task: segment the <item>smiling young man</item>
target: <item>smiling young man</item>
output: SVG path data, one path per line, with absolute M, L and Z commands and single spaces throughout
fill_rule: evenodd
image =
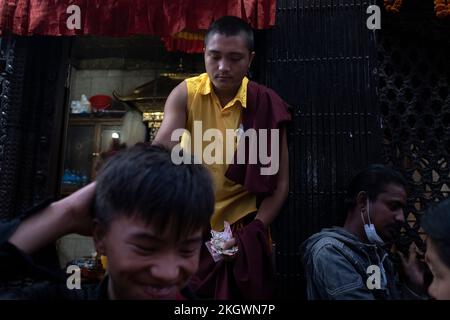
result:
M 3 236 L 0 242 L 0 280 L 7 280 L 20 272 L 43 279 L 50 277 L 47 271 L 32 262 L 32 253 L 68 233 L 93 234 L 94 243 L 98 253 L 108 258 L 107 274 L 99 286 L 82 285 L 81 289 L 69 290 L 65 285 L 43 284 L 23 290 L 11 292 L 1 292 L 0 298 L 47 299 L 180 299 L 192 297 L 187 287 L 188 280 L 198 269 L 202 235 L 207 226 L 214 207 L 214 197 L 211 179 L 206 169 L 196 164 L 175 164 L 171 161 L 170 152 L 162 147 L 141 145 L 120 152 L 108 161 L 97 177 L 96 185 L 92 184 L 21 221 L 2 226 Z M 95 190 L 95 216 L 92 217 L 90 208 L 94 198 Z
M 423 273 L 420 269 L 414 250 L 410 250 L 410 254 L 408 259 L 401 255 L 406 278 L 404 284 L 400 284 L 397 273 L 387 251 L 395 239 L 399 234 L 401 227 L 405 220 L 403 208 L 406 204 L 406 183 L 402 176 L 394 170 L 381 165 L 372 165 L 359 173 L 351 180 L 346 194 L 347 216 L 344 226 L 325 229 L 311 237 L 303 243 L 302 248 L 308 299 L 342 300 L 353 299 L 363 300 L 384 299 L 400 299 L 404 298 L 415 299 L 424 298 L 424 284 Z M 369 277 L 373 271 L 368 271 L 371 266 L 378 267 L 380 277 L 374 286 L 368 284 Z
M 191 283 L 201 297 L 222 299 L 239 298 L 268 298 L 272 297 L 273 269 L 268 234 L 268 228 L 279 212 L 287 196 L 289 187 L 288 152 L 285 125 L 291 118 L 287 105 L 275 92 L 250 80 L 246 76 L 255 55 L 253 33 L 249 25 L 240 18 L 225 16 L 214 22 L 205 35 L 204 57 L 206 73 L 186 80 L 175 88 L 166 101 L 164 119 L 154 142 L 173 148 L 180 142 L 173 134 L 179 129 L 186 129 L 180 140 L 182 148 L 192 151 L 206 166 L 212 174 L 216 200 L 214 213 L 211 219 L 211 230 L 223 231 L 225 221 L 231 224 L 234 240 L 228 242 L 228 248 L 237 244 L 238 252 L 234 259 L 222 260 L 216 263 L 203 245 L 200 269 Z M 238 131 L 245 137 L 255 131 L 257 139 L 261 139 L 261 132 L 267 132 L 273 140 L 271 145 L 267 140 L 250 141 L 246 138 L 239 139 Z M 244 146 L 247 158 L 241 163 L 232 160 L 233 154 L 240 146 Z M 269 163 L 261 161 L 260 152 L 269 148 Z M 267 165 L 276 168 L 270 175 L 262 174 Z M 255 144 L 259 146 L 258 154 L 252 148 Z M 204 157 L 210 151 L 212 160 Z M 251 157 L 258 159 L 254 164 L 250 162 Z M 230 132 L 236 132 L 235 136 L 226 135 Z M 226 148 L 231 145 L 232 153 Z M 211 153 L 211 143 L 215 148 Z

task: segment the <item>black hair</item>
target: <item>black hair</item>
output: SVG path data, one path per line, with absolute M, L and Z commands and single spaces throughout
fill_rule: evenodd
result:
M 205 35 L 205 48 L 211 36 L 217 33 L 228 37 L 231 36 L 241 35 L 242 34 L 245 38 L 247 46 L 249 52 L 253 52 L 254 48 L 254 37 L 253 32 L 249 24 L 240 18 L 233 16 L 223 16 L 211 24 Z
M 449 198 L 428 209 L 427 213 L 424 214 L 421 220 L 421 225 L 424 230 L 435 246 L 439 257 L 450 268 L 450 198 Z
M 344 201 L 346 212 L 356 206 L 356 199 L 359 192 L 365 191 L 370 201 L 375 201 L 380 193 L 384 192 L 387 185 L 394 184 L 403 187 L 406 191 L 407 185 L 406 181 L 400 173 L 393 169 L 380 164 L 372 164 L 355 175 L 351 180 L 348 186 Z
M 96 217 L 101 225 L 107 229 L 113 219 L 120 216 L 137 217 L 158 230 L 164 230 L 167 226 L 171 227 L 177 240 L 182 238 L 198 230 L 204 230 L 209 224 L 209 220 L 214 210 L 214 194 L 212 180 L 206 168 L 199 164 L 174 164 L 171 159 L 171 151 L 161 146 L 153 146 L 141 144 L 119 152 L 106 163 L 97 177 L 95 207 Z

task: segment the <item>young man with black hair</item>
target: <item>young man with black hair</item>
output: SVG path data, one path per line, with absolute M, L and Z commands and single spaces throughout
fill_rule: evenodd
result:
M 450 300 L 450 199 L 446 199 L 430 209 L 428 211 L 421 220 L 421 225 L 427 235 L 427 247 L 425 255 L 425 260 L 433 276 L 432 282 L 428 288 L 428 292 L 433 299 L 442 300 Z
M 35 278 L 56 280 L 62 278 L 33 263 L 32 254 L 42 247 L 69 233 L 92 234 L 97 253 L 106 256 L 108 260 L 107 274 L 99 286 L 82 286 L 81 290 L 67 288 L 65 284 L 51 284 L 47 282 L 27 289 L 1 292 L 0 298 L 37 299 L 173 299 L 193 297 L 186 285 L 189 279 L 197 270 L 203 234 L 214 208 L 214 195 L 210 175 L 203 166 L 195 164 L 174 164 L 167 148 L 140 145 L 120 152 L 108 161 L 99 174 L 96 181 L 68 197 L 54 203 L 30 216 L 20 218 L 7 224 L 1 224 L 0 259 L 0 280 L 8 280 L 16 276 L 29 276 Z M 92 216 L 91 205 L 95 200 L 95 215 Z
M 268 228 L 280 211 L 287 196 L 289 187 L 288 152 L 285 125 L 291 118 L 287 105 L 275 92 L 250 80 L 246 76 L 255 55 L 253 31 L 249 25 L 241 19 L 233 16 L 225 16 L 212 23 L 205 36 L 204 58 L 206 73 L 185 80 L 173 90 L 166 101 L 163 121 L 154 142 L 171 147 L 177 146 L 180 142 L 176 133 L 180 129 L 186 130 L 181 137 L 181 147 L 191 151 L 206 165 L 213 177 L 216 201 L 214 214 L 211 219 L 211 230 L 223 231 L 225 222 L 230 222 L 234 237 L 223 249 L 237 245 L 238 251 L 234 258 L 215 262 L 203 245 L 200 269 L 191 283 L 200 297 L 222 299 L 240 298 L 253 299 L 266 299 L 272 297 L 273 273 L 273 264 L 268 235 Z M 263 163 L 252 147 L 259 144 L 259 151 L 269 148 L 270 163 Z M 241 146 L 245 152 L 245 161 L 237 161 L 237 151 Z M 262 131 L 267 132 L 274 145 L 274 150 L 269 140 L 261 141 Z M 249 132 L 253 132 L 261 140 L 248 142 Z M 210 160 L 206 159 L 204 154 L 211 150 L 211 142 L 215 147 Z M 268 166 L 276 168 L 267 175 L 262 173 Z M 251 157 L 258 157 L 257 162 L 251 163 Z M 237 133 L 230 137 L 228 131 Z M 231 145 L 231 152 L 226 148 Z
M 396 171 L 381 165 L 372 165 L 356 175 L 351 181 L 348 188 L 345 200 L 347 208 L 347 216 L 344 226 L 325 229 L 309 238 L 302 244 L 303 261 L 307 286 L 307 299 L 339 300 L 356 299 L 360 300 L 385 299 L 416 299 L 425 298 L 423 271 L 416 259 L 416 254 L 412 245 L 408 259 L 399 253 L 401 258 L 405 276 L 405 285 L 400 285 L 397 272 L 388 254 L 389 247 L 398 235 L 405 220 L 403 208 L 406 204 L 406 183 L 403 177 Z

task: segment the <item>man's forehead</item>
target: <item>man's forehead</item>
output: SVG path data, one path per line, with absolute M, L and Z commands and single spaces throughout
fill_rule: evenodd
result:
M 405 202 L 407 194 L 406 193 L 405 187 L 404 187 L 400 185 L 393 184 L 389 184 L 384 187 L 382 192 L 380 193 L 379 198 L 382 198 L 397 201 Z
M 139 230 L 141 231 L 132 232 L 128 233 L 122 240 L 128 243 L 138 243 L 151 245 L 155 245 L 159 247 L 176 247 L 188 245 L 192 245 L 201 242 L 202 238 L 202 232 L 179 235 L 172 232 L 158 232 L 160 233 L 149 232 L 145 230 Z
M 135 215 L 130 217 L 124 216 L 114 220 L 111 223 L 113 227 L 109 228 L 114 232 L 122 235 L 129 239 L 136 239 L 158 241 L 168 241 L 178 237 L 174 232 L 173 226 L 170 221 L 163 231 L 159 223 L 155 223 L 147 222 Z M 194 240 L 201 236 L 203 230 L 199 229 L 184 233 L 183 238 L 178 240 L 187 241 Z
M 242 33 L 236 34 L 238 35 L 229 36 L 219 33 L 215 33 L 210 36 L 206 45 L 206 51 L 215 51 L 223 53 L 225 52 L 228 53 L 236 52 L 237 53 L 243 53 L 248 52 L 245 35 Z
M 140 240 L 145 240 L 164 243 L 168 242 L 172 242 L 176 239 L 176 235 L 171 232 L 166 230 L 162 232 L 154 232 L 154 230 L 149 230 L 141 229 L 139 230 L 135 230 L 128 234 L 129 238 Z M 188 234 L 184 237 L 178 240 L 178 242 L 192 241 L 196 241 L 201 239 L 202 232 L 200 231 Z

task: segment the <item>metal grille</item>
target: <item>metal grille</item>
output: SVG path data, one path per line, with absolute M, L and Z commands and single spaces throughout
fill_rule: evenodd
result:
M 408 206 L 406 210 L 407 219 L 410 227 L 409 234 L 420 242 L 416 231 L 421 231 L 419 225 L 420 217 L 423 212 L 432 202 L 441 200 L 449 195 L 450 189 L 450 92 L 450 43 L 448 35 L 450 31 L 450 24 L 445 25 L 434 20 L 416 20 L 408 22 L 392 21 L 382 31 L 378 47 L 378 83 L 380 106 L 383 123 L 383 158 L 385 163 L 391 164 L 400 169 L 410 185 Z
M 62 136 L 62 122 L 64 111 L 64 88 L 68 63 L 68 52 L 67 40 L 59 38 L 39 37 L 22 37 L 9 36 L 2 38 L 2 55 L 6 63 L 5 71 L 1 74 L 1 87 L 2 91 L 0 117 L 0 184 L 0 218 L 9 219 L 44 199 L 55 195 L 58 169 L 57 165 Z
M 0 114 L 0 214 L 0 218 L 5 219 L 9 218 L 12 212 L 16 210 L 18 180 L 16 167 L 20 159 L 19 141 L 21 137 L 20 128 L 20 111 L 17 107 L 21 101 L 23 93 L 23 77 L 25 65 L 25 58 L 23 50 L 17 47 L 15 39 L 8 35 L 4 35 L 1 42 L 1 58 L 3 62 L 4 69 L 0 75 L 1 89 Z
M 273 237 L 276 244 L 276 259 L 280 296 L 286 298 L 303 297 L 303 278 L 299 248 L 303 240 L 323 228 L 339 222 L 339 205 L 348 178 L 355 170 L 380 160 L 381 144 L 378 131 L 379 121 L 376 105 L 373 73 L 376 55 L 374 34 L 366 28 L 366 10 L 372 1 L 302 1 L 278 0 L 277 5 L 277 23 L 275 28 L 264 38 L 257 54 L 262 54 L 258 67 L 262 68 L 260 80 L 279 93 L 293 108 L 294 121 L 289 131 L 290 175 L 290 192 L 288 202 L 273 227 Z

